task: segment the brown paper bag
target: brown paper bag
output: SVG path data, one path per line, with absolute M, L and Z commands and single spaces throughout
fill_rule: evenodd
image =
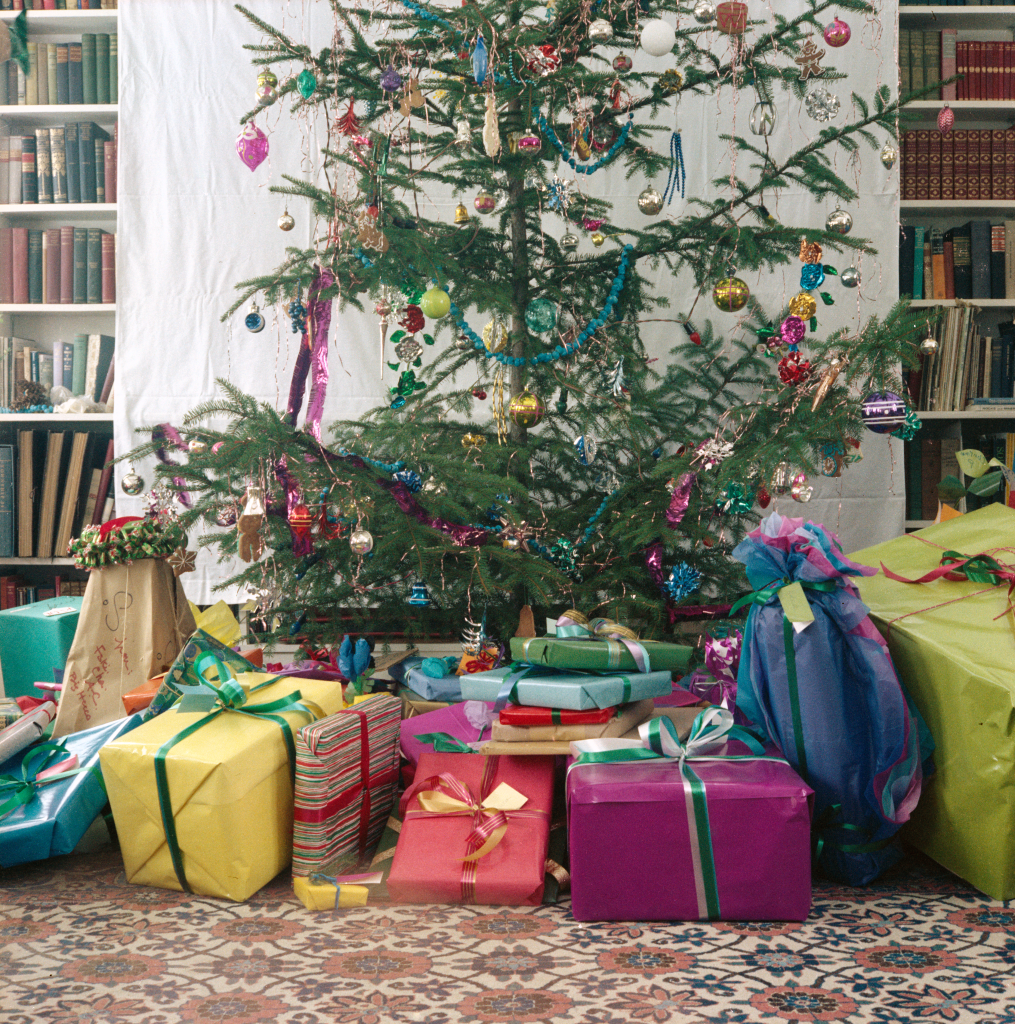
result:
M 64 676 L 64 684 L 53 736 L 59 737 L 124 717 L 122 696 L 168 669 L 196 627 L 182 584 L 164 559 L 146 559 L 129 564 L 106 567 L 91 571 Z

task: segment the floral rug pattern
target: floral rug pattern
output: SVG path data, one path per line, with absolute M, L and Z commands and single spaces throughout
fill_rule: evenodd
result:
M 243 905 L 126 884 L 118 854 L 108 850 L 0 872 L 0 1019 L 6 1024 L 405 1024 L 584 1024 L 814 1021 L 1015 1024 L 1015 908 L 992 901 L 922 858 L 913 858 L 870 889 L 856 890 L 817 882 L 811 917 L 805 923 L 578 923 L 567 906 L 528 908 L 438 906 L 357 908 L 333 913 L 310 913 L 296 900 L 284 875 Z

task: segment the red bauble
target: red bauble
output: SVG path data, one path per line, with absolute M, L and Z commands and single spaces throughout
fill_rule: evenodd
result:
M 480 400 L 486 399 L 487 395 L 486 391 L 478 388 L 472 389 L 472 395 L 476 398 Z
M 756 494 L 757 501 L 761 508 L 767 508 L 771 501 L 771 496 L 765 486 L 763 484 L 758 487 Z
M 412 304 L 408 304 L 404 309 L 399 323 L 409 334 L 413 334 L 423 330 L 425 326 L 425 319 L 419 306 Z
M 791 352 L 781 360 L 778 365 L 780 379 L 787 384 L 800 384 L 807 380 L 810 374 L 810 363 L 806 360 L 801 361 L 799 352 Z

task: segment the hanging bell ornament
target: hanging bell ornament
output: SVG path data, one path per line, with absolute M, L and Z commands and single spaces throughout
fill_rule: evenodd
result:
M 563 251 L 570 252 L 576 250 L 579 244 L 579 238 L 570 232 L 567 232 L 560 240 L 560 246 Z
M 459 202 L 456 207 L 454 217 L 454 224 L 458 226 L 464 225 L 469 223 L 471 218 L 467 209 L 463 203 Z
M 593 43 L 602 44 L 611 40 L 614 34 L 612 26 L 608 20 L 600 18 L 593 21 L 590 25 L 588 31 L 589 40 Z
M 776 121 L 776 115 L 774 105 L 766 100 L 759 100 L 753 108 L 750 116 L 749 125 L 753 134 L 761 136 L 768 136 L 773 133 Z
M 278 99 L 277 87 L 278 81 L 274 73 L 267 69 L 259 73 L 257 80 L 257 87 L 255 93 L 255 99 L 259 106 L 266 107 L 271 105 Z
M 408 605 L 416 607 L 425 607 L 430 605 L 431 599 L 426 586 L 424 583 L 414 583 L 411 588 L 411 592 L 407 600 Z
M 826 219 L 825 226 L 827 231 L 836 233 L 842 235 L 846 235 L 851 231 L 853 224 L 853 220 L 848 211 L 843 211 L 837 206 L 835 210 L 829 214 Z
M 280 230 L 288 232 L 294 228 L 295 224 L 294 218 L 289 214 L 287 208 L 279 218 L 277 223 Z
M 952 130 L 955 118 L 954 113 L 948 104 L 945 104 L 937 117 L 937 123 L 938 129 L 941 134 L 946 134 Z
M 637 201 L 639 209 L 642 213 L 648 216 L 652 216 L 657 214 L 663 209 L 663 197 L 656 189 L 650 186 L 641 192 Z
M 898 153 L 896 149 L 890 142 L 886 142 L 880 153 L 880 158 L 881 162 L 885 168 L 891 170 L 897 161 L 898 157 Z
M 122 477 L 121 484 L 121 488 L 126 495 L 135 496 L 141 493 L 145 488 L 145 481 L 132 469 Z
M 708 0 L 698 0 L 693 10 L 693 15 L 696 21 L 700 24 L 709 24 L 715 19 L 716 13 L 715 5 Z
M 264 329 L 265 324 L 265 320 L 258 307 L 256 301 L 252 301 L 250 309 L 244 319 L 244 326 L 252 333 L 257 333 Z

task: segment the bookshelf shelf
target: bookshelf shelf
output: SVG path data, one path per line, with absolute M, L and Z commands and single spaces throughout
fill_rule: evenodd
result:
M 54 566 L 73 565 L 73 559 L 70 557 L 53 557 L 49 558 L 27 557 L 15 557 L 0 558 L 0 565 L 18 565 L 27 566 L 31 565 L 48 566 Z
M 8 105 L 0 106 L 0 116 L 9 122 L 40 127 L 54 125 L 58 126 L 70 121 L 81 121 L 112 122 L 118 118 L 118 104 L 84 104 L 72 105 L 50 104 L 48 105 Z
M 1015 21 L 1015 6 L 1010 5 L 1000 6 L 913 6 L 902 5 L 898 9 L 900 23 L 918 22 L 923 23 L 932 28 L 993 29 L 1009 29 Z
M 71 217 L 79 221 L 105 220 L 112 221 L 116 219 L 117 211 L 117 203 L 44 203 L 40 204 L 30 203 L 19 203 L 17 204 L 0 204 L 0 216 L 19 218 L 44 219 L 66 219 Z
M 0 314 L 6 313 L 24 315 L 32 314 L 39 315 L 53 315 L 93 313 L 111 314 L 115 313 L 116 304 L 68 304 L 42 303 L 40 304 L 0 304 Z
M 113 414 L 109 413 L 5 413 L 0 415 L 0 423 L 7 422 L 19 422 L 26 428 L 39 424 L 68 423 L 78 423 L 85 422 L 97 424 L 113 423 Z
M 117 10 L 57 10 L 29 11 L 27 17 L 29 37 L 57 35 L 101 31 L 116 31 Z M 0 15 L 0 22 L 11 23 L 21 11 L 2 11 Z
M 1015 101 L 1005 100 L 948 100 L 947 104 L 957 116 L 968 115 L 998 116 L 1010 120 L 1015 119 Z M 908 104 L 903 108 L 902 115 L 919 114 L 919 120 L 935 121 L 945 101 L 937 100 L 924 101 L 920 100 Z
M 978 420 L 1015 421 L 1015 410 L 1009 409 L 1000 411 L 975 409 L 977 410 L 935 411 L 917 411 L 917 415 L 923 420 Z
M 1015 299 L 965 299 L 958 301 L 954 299 L 920 299 L 911 301 L 911 308 L 932 308 L 937 307 L 952 308 L 958 306 L 967 306 L 978 309 L 984 308 L 1005 309 L 1015 309 Z
M 988 215 L 995 213 L 1015 211 L 1015 200 L 968 199 L 964 200 L 941 200 L 908 199 L 900 201 L 900 212 L 904 215 L 911 212 L 927 212 L 943 218 L 951 217 L 957 219 L 979 212 Z

